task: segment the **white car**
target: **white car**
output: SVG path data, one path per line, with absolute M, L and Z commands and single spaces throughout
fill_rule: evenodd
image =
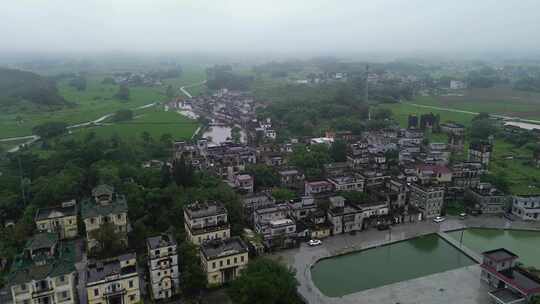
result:
M 321 240 L 313 239 L 309 241 L 308 244 L 310 246 L 317 246 L 322 244 L 322 241 Z
M 440 223 L 446 220 L 446 218 L 438 216 L 432 220 L 436 223 Z

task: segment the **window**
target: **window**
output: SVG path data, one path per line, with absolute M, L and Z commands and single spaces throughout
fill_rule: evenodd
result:
M 241 262 L 244 262 L 244 256 L 241 256 L 240 259 Z
M 91 218 L 90 221 L 91 224 L 94 224 L 95 222 L 95 218 Z
M 59 281 L 61 282 L 65 282 L 65 277 L 66 276 L 62 275 L 59 277 Z
M 219 260 L 221 261 L 219 263 L 221 268 L 223 265 L 223 260 Z
M 234 264 L 237 264 L 238 263 L 237 258 L 238 257 L 234 257 Z
M 230 265 L 230 259 L 227 259 L 227 265 Z
M 95 288 L 97 289 L 94 289 L 94 296 L 98 296 L 99 294 L 99 289 Z
M 64 299 L 68 298 L 68 292 L 67 291 L 63 291 L 61 294 L 61 297 Z
M 26 284 L 21 284 L 20 287 L 20 289 L 24 291 L 25 289 L 26 291 Z
M 155 254 L 158 255 L 160 254 L 160 250 L 155 250 Z
M 216 268 L 216 263 L 214 262 L 212 262 L 212 268 L 216 269 L 214 268 Z
M 168 250 L 168 252 L 172 252 L 173 248 L 171 247 L 169 247 Z
M 129 298 L 130 302 L 133 302 L 135 299 L 135 295 L 130 295 Z
M 157 272 L 157 275 L 160 276 L 161 274 L 161 272 Z
M 133 280 L 130 280 L 129 283 L 129 288 L 133 288 Z
M 118 214 L 117 217 L 118 220 L 122 219 L 122 215 L 120 214 Z

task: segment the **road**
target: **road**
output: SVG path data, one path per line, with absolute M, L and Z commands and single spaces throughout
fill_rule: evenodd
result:
M 188 88 L 205 84 L 208 81 L 204 80 L 204 81 L 197 83 L 185 86 L 180 87 L 180 91 L 184 94 L 189 98 L 190 98 L 194 97 L 185 89 Z

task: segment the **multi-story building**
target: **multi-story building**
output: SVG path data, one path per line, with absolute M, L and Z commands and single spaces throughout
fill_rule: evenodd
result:
M 452 171 L 445 166 L 441 165 L 432 165 L 420 164 L 416 166 L 416 174 L 419 181 L 423 184 L 435 183 L 444 184 L 448 184 L 452 182 Z
M 444 189 L 443 187 L 427 185 L 411 184 L 409 188 L 410 195 L 409 204 L 419 209 L 425 219 L 432 218 L 439 216 L 441 212 L 444 201 Z
M 485 170 L 480 162 L 462 162 L 453 165 L 451 169 L 452 171 L 452 180 L 453 186 L 458 188 L 463 189 L 476 186 L 480 182 L 480 178 L 482 174 L 484 174 Z
M 208 202 L 196 202 L 185 207 L 184 208 L 184 222 L 185 230 L 187 233 L 187 239 L 196 245 L 200 245 L 204 242 L 213 239 L 226 239 L 230 237 L 230 227 L 228 223 L 228 213 L 222 202 L 210 201 Z
M 540 221 L 540 195 L 517 195 L 512 198 L 512 214 L 524 220 Z
M 296 222 L 290 217 L 291 208 L 288 204 L 284 203 L 283 204 L 279 204 L 266 208 L 262 208 L 255 211 L 254 216 L 254 230 L 258 233 L 263 236 L 264 245 L 268 248 L 274 248 L 278 247 L 283 248 L 293 247 L 296 243 L 295 232 L 296 234 Z
M 37 210 L 35 218 L 36 227 L 38 231 L 43 232 L 58 233 L 60 239 L 67 239 L 74 238 L 78 235 L 77 216 L 77 209 L 75 200 L 65 202 L 60 206 L 48 208 L 41 208 Z
M 298 220 L 303 219 L 307 217 L 312 213 L 316 212 L 318 208 L 313 197 L 305 196 L 304 197 L 292 199 L 288 203 L 291 216 Z
M 488 168 L 490 160 L 493 147 L 492 144 L 485 142 L 478 141 L 476 142 L 472 142 L 469 147 L 469 153 L 468 157 L 469 161 L 478 162 L 482 164 L 484 168 Z
M 473 213 L 478 213 L 492 214 L 499 213 L 504 213 L 509 208 L 511 197 L 505 194 L 488 183 L 478 183 L 475 187 L 467 188 L 465 192 L 465 199 L 472 204 L 470 207 Z
M 148 263 L 151 291 L 151 295 L 154 300 L 168 299 L 179 293 L 180 289 L 180 277 L 178 260 L 177 244 L 171 234 L 163 234 L 158 236 L 148 238 L 146 242 L 147 247 Z
M 125 196 L 115 193 L 113 186 L 101 185 L 92 190 L 92 198 L 84 200 L 81 204 L 81 217 L 85 226 L 88 249 L 92 250 L 99 245 L 94 235 L 96 231 L 105 225 L 109 224 L 113 225 L 115 231 L 119 236 L 122 243 L 126 246 L 128 241 L 127 236 L 129 224 L 127 213 L 128 209 Z
M 17 257 L 12 266 L 11 272 L 7 278 L 7 282 L 10 287 L 12 300 L 13 304 L 73 304 L 78 303 L 76 295 L 76 271 L 75 266 L 76 258 L 75 245 L 71 242 L 60 242 L 57 233 L 44 232 L 35 235 L 26 243 L 23 254 Z
M 200 253 L 201 265 L 206 274 L 208 285 L 213 286 L 221 285 L 235 279 L 241 274 L 241 270 L 247 266 L 248 260 L 248 246 L 238 237 L 233 237 L 228 239 L 217 239 L 204 243 L 201 247 Z
M 481 280 L 493 289 L 488 294 L 495 303 L 503 303 L 507 304 L 514 303 L 528 303 L 534 297 L 540 295 L 540 278 L 519 265 L 517 261 L 519 257 L 510 251 L 503 248 L 482 252 L 483 258 L 481 266 Z
M 327 212 L 327 217 L 329 222 L 332 226 L 332 234 L 334 235 L 354 231 L 358 231 L 362 229 L 363 221 L 363 216 L 362 209 L 357 207 L 353 205 L 346 204 L 344 198 L 340 196 L 335 197 L 330 197 L 331 205 Z
M 86 289 L 88 300 L 88 304 L 131 304 L 138 303 L 141 299 L 140 293 L 139 276 L 137 270 L 136 253 L 129 253 L 117 257 L 104 260 L 100 260 L 96 261 L 92 260 L 88 262 L 86 273 Z
M 364 190 L 364 181 L 363 179 L 352 176 L 339 176 L 337 177 L 332 177 L 327 179 L 327 181 L 331 183 L 333 187 L 334 191 L 354 191 L 363 192 Z

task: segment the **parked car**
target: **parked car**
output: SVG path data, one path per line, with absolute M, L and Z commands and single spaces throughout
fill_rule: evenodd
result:
M 308 244 L 310 246 L 315 246 L 322 245 L 322 241 L 321 240 L 313 239 L 309 241 Z
M 459 216 L 461 220 L 462 218 L 462 220 L 466 218 L 467 214 L 465 213 L 460 213 Z
M 440 223 L 446 220 L 446 218 L 438 216 L 436 217 L 432 220 L 436 223 Z

